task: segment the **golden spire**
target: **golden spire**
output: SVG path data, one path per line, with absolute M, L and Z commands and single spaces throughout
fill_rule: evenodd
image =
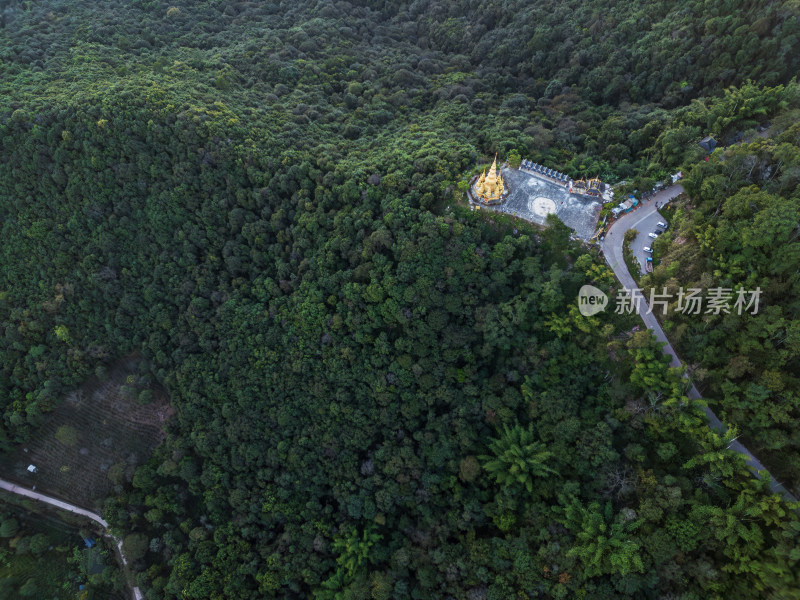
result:
M 497 178 L 498 174 L 496 170 L 496 155 L 491 167 L 489 168 L 488 177 L 486 178 L 486 182 L 491 185 L 493 185 Z
M 487 173 L 485 168 L 475 185 L 475 192 L 485 201 L 496 201 L 500 199 L 504 192 L 505 187 L 501 175 L 500 171 L 496 163 L 497 155 L 495 155 L 492 165 Z

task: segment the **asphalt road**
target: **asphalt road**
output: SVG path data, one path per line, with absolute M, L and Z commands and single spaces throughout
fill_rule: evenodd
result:
M 60 500 L 17 485 L 11 482 L 0 479 L 0 488 L 14 494 L 40 501 L 66 511 L 83 516 L 99 524 L 106 530 L 107 534 L 114 542 L 118 550 L 120 558 L 124 566 L 127 567 L 128 563 L 122 551 L 122 541 L 108 532 L 108 524 L 100 515 L 79 507 Z M 131 587 L 134 600 L 143 600 L 143 596 L 140 590 L 137 586 L 132 585 Z
M 648 237 L 647 233 L 654 231 L 656 223 L 660 221 L 667 221 L 656 211 L 656 204 L 662 206 L 680 194 L 684 191 L 681 185 L 677 184 L 662 190 L 640 204 L 638 208 L 622 216 L 613 223 L 606 234 L 605 238 L 600 244 L 607 261 L 623 285 L 629 289 L 636 287 L 635 282 L 628 272 L 623 258 L 622 247 L 625 232 L 631 229 L 635 229 L 640 233 L 631 244 L 631 248 L 643 269 L 645 254 L 642 249 L 645 245 L 652 247 L 653 239 Z
M 669 187 L 657 193 L 635 210 L 626 214 L 612 224 L 600 246 L 608 263 L 623 286 L 628 289 L 636 289 L 637 285 L 627 268 L 623 258 L 622 248 L 625 232 L 630 229 L 637 229 L 641 234 L 636 238 L 639 242 L 638 251 L 634 249 L 635 256 L 645 256 L 640 247 L 650 244 L 642 240 L 653 241 L 645 234 L 653 230 L 656 221 L 665 221 L 656 210 L 655 205 L 662 206 L 683 192 L 683 187 L 679 184 Z M 670 366 L 678 368 L 682 364 L 654 315 L 650 313 L 648 303 L 643 299 L 638 308 L 638 312 L 647 327 L 653 331 L 658 341 L 665 343 L 664 352 L 671 356 Z M 735 440 L 729 444 L 728 448 L 745 456 L 748 466 L 755 470 L 756 476 L 761 477 L 760 472 L 769 473 L 760 461 L 745 447 L 739 441 Z M 708 420 L 709 427 L 718 432 L 723 433 L 727 429 L 709 407 L 703 407 Z M 770 488 L 773 492 L 782 494 L 787 500 L 798 501 L 783 485 L 771 478 Z M 692 399 L 702 399 L 693 383 L 687 395 Z

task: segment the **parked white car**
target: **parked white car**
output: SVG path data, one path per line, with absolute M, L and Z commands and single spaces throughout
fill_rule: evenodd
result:
M 652 233 L 648 233 L 648 236 L 651 238 L 655 239 L 659 236 L 658 235 L 657 233 L 650 232 Z
M 664 222 L 658 222 L 656 226 L 661 228 L 665 230 L 668 229 L 668 224 Z
M 652 254 L 653 251 L 651 247 L 644 246 L 643 249 L 644 252 Z

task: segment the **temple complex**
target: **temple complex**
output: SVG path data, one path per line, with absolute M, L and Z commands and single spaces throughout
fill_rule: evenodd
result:
M 496 154 L 491 167 L 483 172 L 472 176 L 466 195 L 473 209 L 487 209 L 516 216 L 541 226 L 549 226 L 549 215 L 554 215 L 581 239 L 590 240 L 597 229 L 598 214 L 602 208 L 603 201 L 609 201 L 613 194 L 610 187 L 598 179 L 574 181 L 566 174 L 524 158 L 516 169 L 508 165 L 498 169 Z
M 484 171 L 474 185 L 474 194 L 476 198 L 487 204 L 496 203 L 500 201 L 506 191 L 504 182 L 500 173 L 500 169 L 496 164 L 496 155 L 492 165 L 489 169 L 488 174 Z

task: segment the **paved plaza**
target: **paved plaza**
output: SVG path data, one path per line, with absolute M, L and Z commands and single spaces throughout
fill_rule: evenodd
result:
M 596 229 L 598 214 L 603 205 L 600 201 L 569 194 L 564 185 L 550 181 L 543 177 L 531 174 L 517 169 L 502 168 L 502 176 L 510 190 L 508 198 L 500 205 L 491 209 L 514 215 L 544 226 L 547 214 L 553 212 L 582 239 L 587 240 L 592 237 Z

